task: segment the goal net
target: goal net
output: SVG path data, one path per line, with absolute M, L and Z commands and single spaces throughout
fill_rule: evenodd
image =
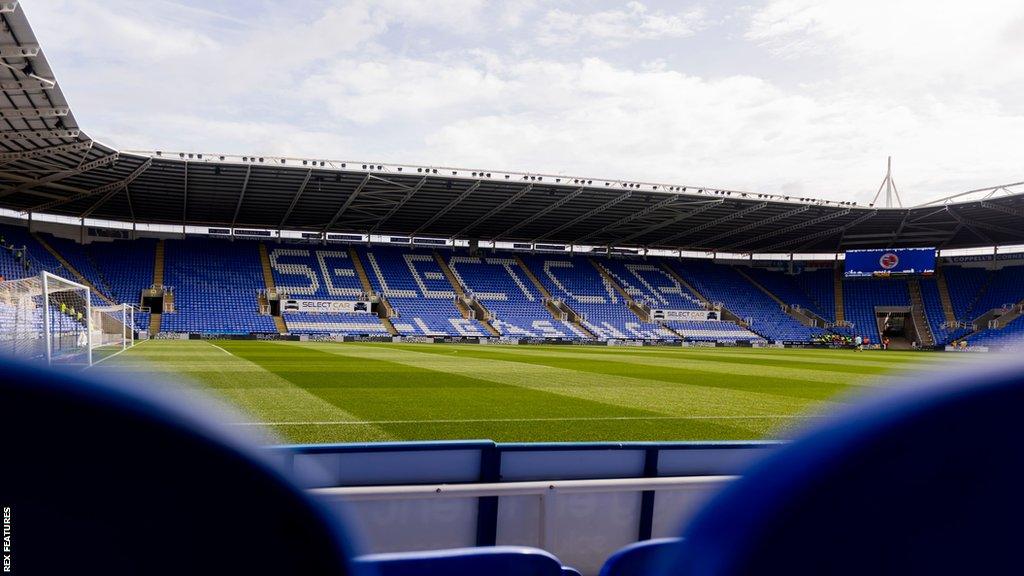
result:
M 91 365 L 94 360 L 94 350 L 100 348 L 114 351 L 126 348 L 133 343 L 134 329 L 134 312 L 130 306 L 93 307 L 88 286 L 43 271 L 38 276 L 0 282 L 0 353 L 19 359 L 43 362 L 55 365 Z

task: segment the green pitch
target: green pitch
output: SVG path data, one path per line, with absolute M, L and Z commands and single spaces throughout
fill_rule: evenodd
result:
M 138 386 L 162 386 L 161 382 L 185 383 L 197 403 L 207 393 L 239 408 L 242 415 L 225 416 L 234 426 L 270 428 L 280 440 L 292 442 L 337 442 L 487 438 L 499 441 L 706 440 L 774 438 L 852 396 L 886 384 L 911 370 L 930 370 L 965 359 L 928 353 L 719 348 L 711 349 L 589 347 L 581 346 L 514 346 L 226 341 L 148 341 L 99 365 L 104 372 L 129 373 Z

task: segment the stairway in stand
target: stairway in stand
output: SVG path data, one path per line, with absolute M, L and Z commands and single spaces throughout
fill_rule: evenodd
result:
M 837 265 L 834 271 L 834 291 L 835 313 L 835 319 L 837 323 L 841 323 L 845 322 L 845 317 L 843 299 L 843 270 Z
M 907 285 L 911 302 L 911 314 L 918 336 L 921 340 L 922 344 L 928 347 L 934 346 L 935 342 L 934 336 L 924 310 L 924 303 L 919 280 L 915 277 L 911 277 L 908 281 Z
M 435 260 L 451 285 L 457 296 L 455 304 L 465 318 L 469 319 L 474 315 L 469 312 L 472 310 L 476 313 L 476 318 L 492 336 L 500 336 L 500 333 L 488 320 L 491 316 L 490 312 L 486 309 L 480 301 L 467 295 L 465 291 L 453 272 L 439 252 L 434 251 L 433 254 Z
M 165 243 L 163 239 L 157 241 L 154 254 L 154 263 L 153 286 L 159 288 L 164 285 L 164 265 Z M 160 332 L 161 328 L 162 311 L 151 311 L 150 322 L 150 334 L 155 334 Z
M 373 288 L 365 269 L 357 252 L 354 247 L 350 246 L 348 250 L 349 255 L 361 284 L 361 287 L 368 297 L 372 296 L 374 292 Z M 390 304 L 382 294 L 378 305 L 383 308 L 384 316 L 378 315 L 379 319 L 389 333 L 394 336 L 399 334 L 397 330 L 390 319 L 393 315 L 393 309 Z
M 266 289 L 268 294 L 276 292 L 276 284 L 274 280 L 268 252 L 265 243 L 259 242 L 259 250 L 262 272 Z M 276 330 L 280 334 L 286 334 L 288 330 L 286 323 L 282 315 L 272 315 Z
M 951 324 L 957 321 L 954 312 L 947 282 L 941 265 L 936 267 L 936 273 L 935 278 L 946 322 Z
M 545 300 L 545 307 L 552 315 L 556 320 L 561 320 L 563 316 L 568 316 L 567 321 L 588 338 L 595 338 L 594 334 L 579 322 L 579 314 L 574 311 L 565 301 L 560 304 L 564 309 L 560 308 L 552 299 L 551 293 L 540 281 L 529 268 L 520 256 L 516 255 L 515 259 L 518 265 L 525 275 L 532 283 Z

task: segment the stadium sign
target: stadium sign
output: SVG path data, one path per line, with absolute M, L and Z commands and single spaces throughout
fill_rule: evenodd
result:
M 299 312 L 322 313 L 371 313 L 371 302 L 364 301 L 320 300 L 304 299 L 289 299 L 281 301 L 281 309 L 283 313 Z
M 651 315 L 653 320 L 678 321 L 720 321 L 720 312 L 712 310 L 679 310 L 653 309 Z

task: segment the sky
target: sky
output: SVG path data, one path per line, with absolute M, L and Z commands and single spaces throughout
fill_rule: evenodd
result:
M 894 179 L 906 206 L 965 190 L 1024 180 L 1024 3 L 1017 0 L 765 0 L 761 2 L 469 0 L 390 0 L 316 1 L 28 0 L 21 2 L 81 128 L 93 138 L 117 148 L 298 157 L 465 167 L 704 186 L 868 203 L 879 188 L 888 155 L 893 155 Z

